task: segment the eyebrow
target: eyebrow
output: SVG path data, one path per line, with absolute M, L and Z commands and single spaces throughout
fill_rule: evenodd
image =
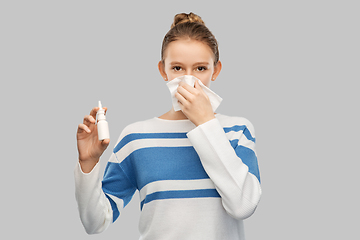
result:
M 200 65 L 210 65 L 210 63 L 208 62 L 195 62 L 197 63 L 193 64 L 193 66 Z M 174 65 L 184 65 L 180 62 L 178 62 L 174 61 L 176 62 L 172 62 L 169 64 L 173 66 Z
M 183 63 L 177 62 L 171 62 L 170 65 L 181 65 Z
M 212 63 L 206 62 L 197 62 L 197 63 L 193 65 L 209 65 Z

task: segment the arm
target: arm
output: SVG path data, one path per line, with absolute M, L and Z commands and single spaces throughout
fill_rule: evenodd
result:
M 223 206 L 227 213 L 237 219 L 244 219 L 252 215 L 255 210 L 260 199 L 261 193 L 260 183 L 258 177 L 258 172 L 256 155 L 254 151 L 254 142 L 246 138 L 242 131 L 238 139 L 233 140 L 231 144 L 217 118 L 213 119 L 196 128 L 188 133 L 188 137 L 198 154 L 205 170 L 214 183 L 217 190 L 221 196 Z M 247 122 L 248 127 L 252 128 L 251 122 Z
M 85 229 L 88 234 L 93 234 L 100 233 L 107 229 L 107 227 L 119 217 L 121 209 L 124 208 L 131 199 L 136 189 L 129 179 L 121 166 L 117 161 L 115 154 L 113 153 L 110 158 L 105 170 L 104 176 L 102 181 L 100 181 L 100 175 L 99 164 L 95 165 L 95 166 L 90 173 L 84 173 L 81 169 L 80 162 L 75 169 L 75 193 L 81 220 Z
M 78 205 L 80 217 L 86 231 L 89 234 L 99 233 L 105 230 L 120 214 L 118 209 L 123 207 L 124 200 L 127 200 L 134 192 L 133 187 L 129 182 L 121 168 L 114 160 L 116 158 L 113 153 L 106 168 L 104 178 L 102 182 L 100 180 L 99 159 L 103 152 L 109 144 L 110 139 L 99 141 L 95 122 L 96 112 L 99 108 L 93 108 L 89 115 L 84 117 L 83 123 L 79 125 L 77 133 L 77 142 L 79 154 L 79 162 L 76 167 L 74 172 L 75 178 L 75 194 Z
M 74 171 L 75 183 L 75 194 L 78 205 L 78 208 L 81 220 L 87 233 L 90 234 L 99 233 L 103 231 L 108 227 L 112 220 L 111 207 L 109 202 L 106 198 L 101 188 L 101 183 L 99 177 L 99 158 L 108 146 L 110 139 L 106 139 L 101 141 L 98 140 L 97 128 L 95 124 L 96 113 L 99 108 L 93 108 L 89 115 L 85 116 L 82 124 L 79 124 L 77 132 L 77 144 L 79 155 L 79 161 Z
M 93 234 L 102 232 L 109 226 L 112 221 L 112 211 L 111 206 L 103 191 L 102 192 L 101 184 L 99 176 L 100 173 L 99 168 L 99 164 L 95 165 L 95 166 L 90 173 L 84 173 L 81 169 L 80 162 L 76 167 L 74 172 L 75 180 L 75 194 L 78 205 L 79 212 L 81 221 L 85 229 L 88 234 Z

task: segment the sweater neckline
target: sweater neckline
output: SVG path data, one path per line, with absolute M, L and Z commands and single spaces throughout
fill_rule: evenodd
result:
M 157 117 L 154 117 L 154 119 L 166 122 L 187 122 L 191 120 L 188 119 L 183 119 L 175 120 L 169 119 L 165 119 Z
M 182 122 L 192 122 L 188 119 L 181 119 L 177 120 L 165 119 L 157 117 L 154 117 L 155 120 L 157 120 L 165 122 L 173 122 L 173 123 L 177 122 L 181 123 Z M 216 118 L 222 114 L 216 113 L 215 112 L 215 116 Z

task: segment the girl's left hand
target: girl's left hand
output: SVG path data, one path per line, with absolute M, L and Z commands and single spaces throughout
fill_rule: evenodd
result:
M 201 87 L 197 80 L 195 83 L 194 88 L 184 82 L 180 82 L 176 94 L 175 92 L 175 96 L 180 103 L 183 112 L 188 118 L 192 122 L 197 126 L 198 126 L 210 120 L 215 118 L 210 101 L 208 97 Z

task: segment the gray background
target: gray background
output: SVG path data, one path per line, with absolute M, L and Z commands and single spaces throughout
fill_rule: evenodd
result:
M 217 112 L 229 115 L 244 116 L 254 124 L 257 135 L 257 149 L 262 180 L 263 196 L 256 213 L 245 222 L 247 239 L 358 239 L 359 195 L 358 190 L 359 142 L 359 68 L 360 64 L 359 1 L 312 0 L 308 1 L 169 1 L 38 1 L 9 1 L 0 2 L 0 27 L 1 131 L 1 197 L 0 212 L 2 235 L 14 239 L 36 236 L 52 239 L 138 239 L 137 226 L 139 214 L 138 193 L 120 217 L 104 234 L 88 237 L 79 220 L 74 194 L 73 170 L 77 161 L 75 132 L 82 119 L 99 100 L 107 107 L 111 138 L 110 148 L 104 153 L 101 162 L 103 168 L 121 131 L 127 124 L 161 115 L 171 108 L 170 94 L 157 70 L 162 40 L 176 13 L 192 11 L 200 15 L 219 40 L 223 71 L 211 88 L 225 99 Z

